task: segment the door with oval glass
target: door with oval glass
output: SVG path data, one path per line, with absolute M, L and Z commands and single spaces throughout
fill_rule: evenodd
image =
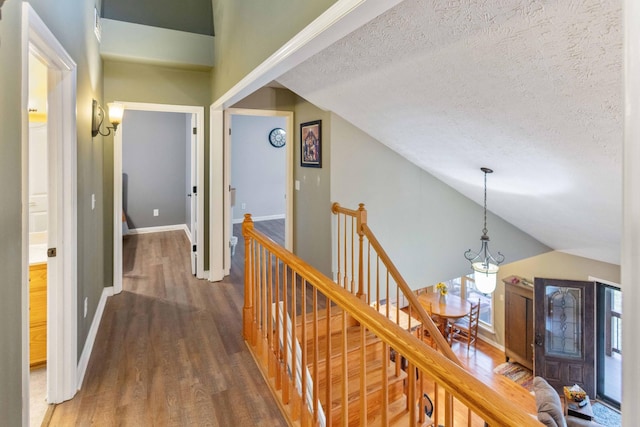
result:
M 595 397 L 595 283 L 589 282 L 536 278 L 534 286 L 535 326 L 535 345 L 534 374 L 543 377 L 561 394 L 563 386 L 580 385 L 591 397 Z

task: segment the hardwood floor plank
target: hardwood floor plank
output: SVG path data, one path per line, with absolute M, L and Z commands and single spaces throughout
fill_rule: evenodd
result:
M 283 426 L 287 425 L 243 341 L 241 331 L 241 309 L 243 302 L 243 284 L 241 275 L 235 274 L 218 283 L 198 280 L 191 275 L 189 241 L 182 231 L 127 236 L 123 243 L 123 292 L 110 298 L 106 305 L 83 386 L 74 399 L 56 406 L 49 426 L 227 426 Z M 243 247 L 234 256 L 236 265 L 243 265 Z

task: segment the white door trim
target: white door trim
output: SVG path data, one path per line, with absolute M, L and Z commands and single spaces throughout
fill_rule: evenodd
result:
M 23 3 L 22 14 L 22 109 L 23 113 L 22 152 L 22 187 L 23 221 L 22 234 L 23 252 L 22 256 L 23 374 L 23 425 L 29 425 L 29 333 L 28 329 L 29 315 L 28 208 L 28 117 L 28 63 L 30 50 L 46 62 L 48 69 L 48 144 L 52 152 L 51 157 L 57 169 L 49 172 L 49 178 L 54 180 L 57 192 L 52 205 L 56 211 L 56 232 L 54 237 L 58 256 L 50 262 L 47 296 L 48 301 L 47 328 L 47 396 L 49 403 L 58 403 L 73 397 L 77 390 L 77 234 L 77 140 L 76 117 L 76 87 L 77 69 L 74 61 L 28 3 Z
M 122 201 L 122 131 L 126 126 L 126 119 L 114 134 L 114 178 L 113 186 L 114 200 L 114 221 L 113 225 L 114 243 L 114 269 L 113 276 L 114 294 L 122 292 Z M 197 181 L 198 185 L 197 218 L 204 218 L 204 190 L 204 107 L 198 106 L 190 106 L 116 101 L 123 104 L 125 110 L 181 113 L 192 114 L 196 115 L 197 131 Z M 203 233 L 197 233 L 196 240 L 197 249 L 196 254 L 198 259 L 204 259 L 204 244 Z M 198 263 L 196 278 L 206 278 L 203 263 Z
M 231 200 L 230 196 L 231 172 L 231 145 L 232 136 L 230 131 L 231 127 L 231 116 L 236 115 L 271 117 L 284 117 L 286 121 L 287 142 L 285 146 L 286 166 L 285 191 L 286 208 L 285 215 L 285 248 L 292 251 L 293 247 L 293 193 L 294 145 L 295 138 L 294 135 L 294 115 L 292 111 L 229 108 L 224 113 L 224 124 L 225 128 L 224 135 L 224 183 L 223 188 L 226 190 L 224 196 L 224 242 L 230 242 L 233 227 L 231 215 Z M 225 275 L 230 274 L 231 258 L 231 249 L 229 244 L 224 244 L 224 267 Z

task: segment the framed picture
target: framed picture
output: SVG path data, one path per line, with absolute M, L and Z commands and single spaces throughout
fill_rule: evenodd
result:
M 300 124 L 301 158 L 301 167 L 313 167 L 322 168 L 322 151 L 321 128 L 321 120 L 319 120 Z

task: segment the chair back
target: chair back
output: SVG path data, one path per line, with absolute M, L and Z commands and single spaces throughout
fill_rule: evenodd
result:
M 471 303 L 471 308 L 469 314 L 469 329 L 470 333 L 473 337 L 477 337 L 477 332 L 479 321 L 480 310 L 481 302 L 479 298 L 476 304 Z

